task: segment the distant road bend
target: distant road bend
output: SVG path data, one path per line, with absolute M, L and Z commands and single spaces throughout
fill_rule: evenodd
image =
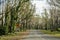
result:
M 51 37 L 50 35 L 44 34 L 42 33 L 38 30 L 30 30 L 29 33 L 29 35 L 23 37 L 21 40 L 60 40 L 60 38 Z

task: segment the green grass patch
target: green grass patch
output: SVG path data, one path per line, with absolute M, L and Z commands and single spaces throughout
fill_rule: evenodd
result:
M 56 37 L 60 37 L 60 32 L 56 31 L 51 32 L 50 30 L 40 30 L 42 33 L 51 35 L 52 36 Z

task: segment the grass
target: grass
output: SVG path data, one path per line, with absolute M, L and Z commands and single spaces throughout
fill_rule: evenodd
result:
M 50 30 L 41 30 L 41 32 L 45 33 L 43 34 L 48 34 L 55 37 L 59 37 L 60 39 L 60 32 L 56 31 L 51 32 Z
M 22 36 L 28 35 L 28 32 L 26 31 L 24 32 L 20 32 L 10 33 L 12 34 L 9 33 L 8 35 L 4 35 L 0 36 L 0 40 L 20 40 L 20 39 L 24 37 Z

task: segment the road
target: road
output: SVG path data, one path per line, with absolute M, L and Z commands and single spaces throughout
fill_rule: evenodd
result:
M 23 37 L 21 40 L 60 40 L 60 38 L 56 38 L 46 34 L 41 33 L 39 30 L 30 30 L 29 33 L 29 35 Z

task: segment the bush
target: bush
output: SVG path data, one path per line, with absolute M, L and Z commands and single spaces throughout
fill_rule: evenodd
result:
M 0 27 L 0 36 L 3 35 L 5 35 L 5 32 L 4 27 Z

